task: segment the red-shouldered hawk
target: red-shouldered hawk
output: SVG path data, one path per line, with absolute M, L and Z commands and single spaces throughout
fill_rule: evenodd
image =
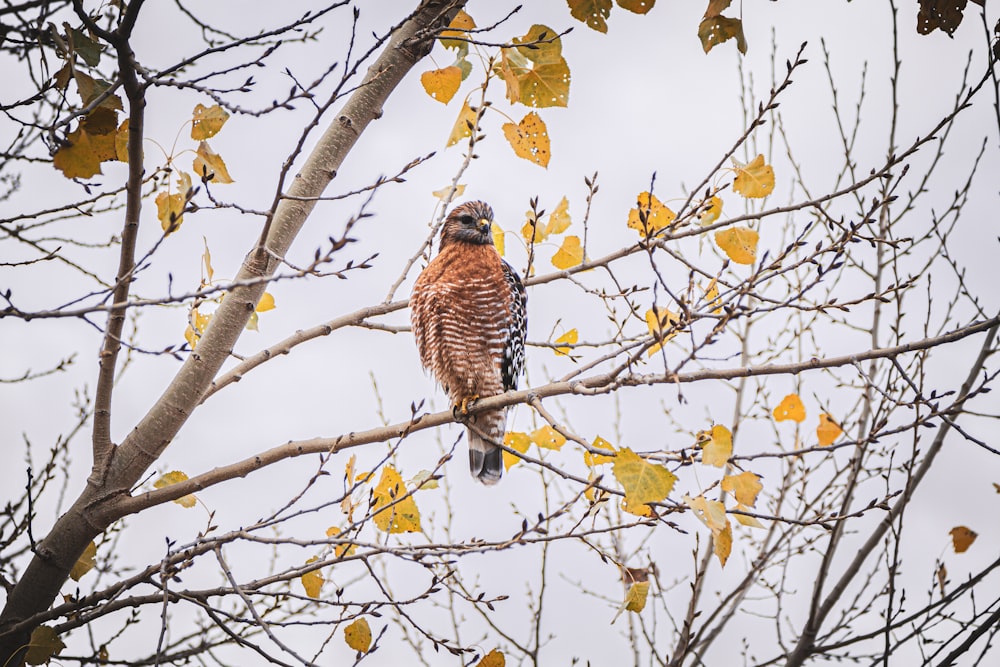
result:
M 502 259 L 494 246 L 491 233 L 492 210 L 485 202 L 475 201 L 456 206 L 450 213 L 442 227 L 439 252 L 416 280 L 410 301 L 412 326 L 422 364 L 442 386 L 459 413 L 465 413 L 472 401 L 516 389 L 518 377 L 523 372 L 526 325 L 526 295 L 520 276 Z M 500 479 L 503 468 L 501 447 L 506 426 L 506 409 L 477 413 L 466 423 L 471 474 L 485 484 L 494 484 Z

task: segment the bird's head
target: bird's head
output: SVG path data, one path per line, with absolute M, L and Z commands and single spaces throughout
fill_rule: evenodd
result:
M 493 219 L 493 211 L 489 205 L 481 201 L 470 201 L 455 207 L 448 216 L 442 228 L 440 246 L 443 247 L 452 242 L 459 242 L 477 245 L 485 245 L 492 244 L 491 223 Z

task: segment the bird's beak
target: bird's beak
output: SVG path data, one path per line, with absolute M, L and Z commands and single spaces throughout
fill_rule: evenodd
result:
M 478 222 L 478 227 L 480 231 L 484 231 L 490 229 L 491 221 L 485 218 L 481 218 Z

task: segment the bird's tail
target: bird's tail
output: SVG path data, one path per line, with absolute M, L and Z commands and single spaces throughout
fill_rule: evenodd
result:
M 481 413 L 475 416 L 475 421 L 468 425 L 467 432 L 469 447 L 469 454 L 470 472 L 477 480 L 486 485 L 496 484 L 501 478 L 503 467 L 502 448 L 498 445 L 503 442 L 506 420 L 506 410 L 500 410 Z

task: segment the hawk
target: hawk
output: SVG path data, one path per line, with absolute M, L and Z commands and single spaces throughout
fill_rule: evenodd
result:
M 524 366 L 526 326 L 526 293 L 521 279 L 512 267 L 502 259 L 494 246 L 491 231 L 493 212 L 490 206 L 479 200 L 459 205 L 450 212 L 441 230 L 439 252 L 417 278 L 410 300 L 412 326 L 422 366 L 430 372 L 452 401 L 455 414 L 465 416 L 475 399 L 497 395 L 515 388 Z M 503 468 L 501 447 L 506 425 L 506 408 L 477 413 L 466 421 L 471 475 L 489 486 L 499 481 Z

